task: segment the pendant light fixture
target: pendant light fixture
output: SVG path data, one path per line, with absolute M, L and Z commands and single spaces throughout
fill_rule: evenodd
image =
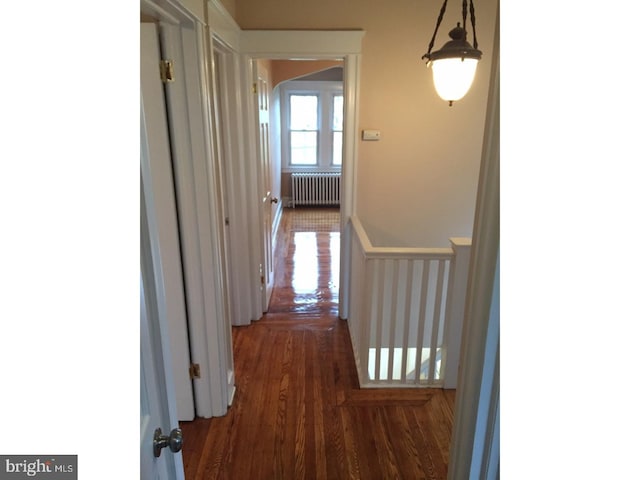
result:
M 435 29 L 426 54 L 422 56 L 422 60 L 427 59 L 427 65 L 432 68 L 435 88 L 439 96 L 444 100 L 448 101 L 450 106 L 456 101 L 464 97 L 468 91 L 474 79 L 477 64 L 481 57 L 482 53 L 477 47 L 475 20 L 475 12 L 472 0 L 470 0 L 469 10 L 473 36 L 473 47 L 467 41 L 466 21 L 467 15 L 467 0 L 462 1 L 462 27 L 459 21 L 456 27 L 449 32 L 451 39 L 439 50 L 432 52 L 433 44 L 447 6 L 447 0 L 444 0 L 437 21 Z

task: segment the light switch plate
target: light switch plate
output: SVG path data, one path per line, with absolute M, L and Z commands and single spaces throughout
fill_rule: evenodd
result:
M 380 131 L 378 130 L 363 130 L 362 133 L 362 140 L 369 141 L 375 141 L 380 140 Z

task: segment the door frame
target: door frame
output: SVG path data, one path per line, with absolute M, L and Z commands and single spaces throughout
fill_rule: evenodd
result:
M 243 90 L 240 86 L 242 75 L 240 48 L 241 29 L 220 3 L 215 0 L 209 0 L 207 10 L 211 50 L 214 70 L 218 69 L 221 90 L 219 99 L 215 88 L 212 90 L 215 102 L 219 107 L 216 125 L 224 126 L 218 134 L 221 145 L 225 152 L 225 158 L 222 159 L 227 187 L 226 194 L 229 219 L 228 233 L 229 237 L 228 260 L 233 267 L 229 272 L 230 299 L 232 315 L 230 324 L 235 326 L 248 325 L 262 316 L 260 298 L 254 295 L 251 286 L 256 274 L 253 267 L 261 262 L 254 244 L 259 237 L 260 231 L 253 222 L 253 213 L 255 209 L 254 183 L 255 168 L 246 159 L 248 155 L 246 141 L 244 137 L 247 121 L 245 117 L 247 95 L 243 95 Z M 214 56 L 214 53 L 218 54 L 218 62 Z
M 200 377 L 194 379 L 194 392 L 197 416 L 206 418 L 225 415 L 232 395 L 234 380 L 227 304 L 225 294 L 228 290 L 224 276 L 224 214 L 221 203 L 214 149 L 211 89 L 210 53 L 204 3 L 187 0 L 140 0 L 141 15 L 163 22 L 179 26 L 183 31 L 181 53 L 184 63 L 183 73 L 187 77 L 188 93 L 182 100 L 186 107 L 181 114 L 189 126 L 185 134 L 191 151 L 177 162 L 176 176 L 185 279 L 185 289 L 189 319 L 191 361 L 200 365 Z
M 230 98 L 233 94 L 235 85 L 235 70 L 233 66 L 233 56 L 226 46 L 215 41 L 208 30 L 205 34 L 209 40 L 210 61 L 208 63 L 210 70 L 211 108 L 213 119 L 211 131 L 214 139 L 216 166 L 218 174 L 218 187 L 220 195 L 220 202 L 224 217 L 223 236 L 224 256 L 221 260 L 224 268 L 225 291 L 223 293 L 226 303 L 226 319 L 224 323 L 227 360 L 228 405 L 231 405 L 235 391 L 235 380 L 231 325 L 235 319 L 243 315 L 245 310 L 240 283 L 248 263 L 244 255 L 237 255 L 239 248 L 241 252 L 244 234 L 243 225 L 232 194 L 235 188 L 234 181 L 237 177 L 232 159 L 237 157 L 235 146 L 231 139 L 233 135 L 233 127 L 228 120 L 236 109 Z
M 258 169 L 254 162 L 257 152 L 255 143 L 248 138 L 256 132 L 253 126 L 251 83 L 246 82 L 246 60 L 241 53 L 241 40 L 243 33 L 235 21 L 218 0 L 207 0 L 207 12 L 211 50 L 221 54 L 221 64 L 213 67 L 221 69 L 222 84 L 221 113 L 220 124 L 229 126 L 224 131 L 222 141 L 230 159 L 224 164 L 228 187 L 227 192 L 230 217 L 229 234 L 231 247 L 228 252 L 233 268 L 230 277 L 232 310 L 235 314 L 231 321 L 231 325 L 248 325 L 262 316 L 262 302 L 260 284 L 260 266 L 262 259 L 261 231 L 257 209 L 259 205 L 258 178 Z
M 241 63 L 244 69 L 242 86 L 243 96 L 252 100 L 250 94 L 253 80 L 252 63 L 258 59 L 342 60 L 344 67 L 344 103 L 345 107 L 340 219 L 341 232 L 340 279 L 339 300 L 339 316 L 343 319 L 347 318 L 349 309 L 348 300 L 349 296 L 350 250 L 348 227 L 348 219 L 355 214 L 357 193 L 356 189 L 357 165 L 359 86 L 362 39 L 366 32 L 362 30 L 338 31 L 308 31 L 248 30 L 241 32 L 240 42 L 243 60 Z M 252 177 L 257 181 L 260 173 L 255 142 L 257 126 L 252 120 L 247 122 L 246 148 L 249 164 L 254 166 L 255 173 Z M 253 296 L 260 298 L 261 288 L 259 274 L 251 284 Z M 255 118 L 252 101 L 247 101 L 245 113 L 247 120 Z M 255 208 L 255 218 L 250 219 L 254 225 L 260 225 L 260 208 Z M 253 242 L 254 256 L 258 259 L 262 242 Z M 258 183 L 252 184 L 253 191 L 258 192 Z M 260 205 L 256 194 L 253 205 Z M 258 319 L 263 312 L 254 312 Z

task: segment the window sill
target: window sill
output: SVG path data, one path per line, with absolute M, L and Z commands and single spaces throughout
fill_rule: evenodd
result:
M 302 173 L 307 172 L 309 173 L 332 172 L 341 173 L 341 167 L 319 167 L 315 166 L 313 167 L 282 167 L 282 173 Z

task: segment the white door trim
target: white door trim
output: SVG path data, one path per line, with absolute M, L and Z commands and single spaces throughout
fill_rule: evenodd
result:
M 262 302 L 261 265 L 263 261 L 262 212 L 262 203 L 260 179 L 261 169 L 258 147 L 258 134 L 256 112 L 253 88 L 253 62 L 250 56 L 241 54 L 240 69 L 240 95 L 242 107 L 242 140 L 245 154 L 244 159 L 246 176 L 244 180 L 247 188 L 246 202 L 248 226 L 247 230 L 249 246 L 248 256 L 250 264 L 249 281 L 246 294 L 251 310 L 251 320 L 258 320 L 263 316 Z
M 241 32 L 241 46 L 244 57 L 243 66 L 243 94 L 248 108 L 244 110 L 249 131 L 246 137 L 247 165 L 256 172 L 252 181 L 253 190 L 257 192 L 257 179 L 259 164 L 255 145 L 256 129 L 254 122 L 255 113 L 252 108 L 253 103 L 250 94 L 252 78 L 251 65 L 252 60 L 261 58 L 276 59 L 340 59 L 344 61 L 344 102 L 345 106 L 342 178 L 341 187 L 341 240 L 339 310 L 340 317 L 344 319 L 348 317 L 348 291 L 350 262 L 349 258 L 350 246 L 348 242 L 347 227 L 348 219 L 355 214 L 357 153 L 358 138 L 357 131 L 361 45 L 365 32 L 360 30 L 354 31 L 267 31 L 253 30 Z M 260 299 L 260 283 L 258 274 L 252 284 L 252 297 Z M 254 258 L 258 258 L 262 242 L 256 242 L 254 249 Z M 257 196 L 252 201 L 255 207 L 252 211 L 259 212 L 259 200 Z M 260 218 L 251 218 L 253 225 L 259 226 Z
M 343 90 L 345 110 L 344 123 L 344 154 L 342 171 L 341 212 L 340 278 L 339 301 L 339 315 L 343 320 L 349 317 L 349 294 L 351 259 L 351 246 L 348 223 L 350 218 L 357 214 L 357 193 L 358 143 L 359 139 L 358 132 L 359 94 L 361 54 L 345 54 L 344 61 L 344 83 Z
M 229 243 L 226 254 L 230 256 L 229 262 L 232 267 L 229 272 L 230 290 L 229 294 L 232 314 L 231 325 L 249 325 L 254 316 L 251 302 L 247 302 L 246 294 L 252 279 L 250 257 L 247 253 L 251 246 L 249 219 L 250 206 L 248 199 L 250 189 L 247 180 L 247 163 L 236 160 L 244 158 L 245 149 L 242 136 L 243 127 L 242 102 L 238 85 L 240 74 L 240 55 L 231 48 L 213 32 L 211 36 L 211 50 L 217 54 L 213 59 L 213 69 L 218 71 L 220 82 L 220 98 L 216 98 L 217 92 L 214 87 L 213 94 L 218 110 L 215 123 L 221 126 L 218 133 L 221 148 L 224 152 L 223 165 L 226 184 L 226 193 L 229 221 L 228 225 Z
M 362 39 L 366 32 L 362 30 L 337 31 L 289 30 L 244 30 L 241 35 L 241 48 L 242 52 L 249 55 L 253 58 L 263 58 L 286 59 L 294 58 L 307 59 L 340 59 L 350 54 L 360 54 Z
M 213 116 L 210 131 L 214 140 L 216 176 L 224 224 L 222 242 L 224 250 L 221 262 L 223 269 L 224 290 L 221 294 L 225 301 L 225 312 L 224 333 L 227 361 L 227 387 L 228 405 L 231 405 L 235 390 L 235 380 L 231 325 L 235 318 L 244 314 L 242 298 L 237 297 L 244 290 L 238 286 L 243 276 L 244 268 L 247 264 L 243 255 L 237 255 L 238 248 L 242 248 L 243 237 L 237 233 L 242 232 L 240 219 L 241 215 L 236 215 L 238 208 L 234 199 L 233 173 L 234 169 L 235 145 L 230 141 L 231 110 L 229 97 L 233 97 L 235 84 L 232 57 L 229 51 L 212 40 L 211 35 L 207 32 L 210 56 L 209 67 L 209 77 L 211 81 L 211 111 Z
M 230 219 L 229 232 L 231 247 L 228 252 L 233 269 L 230 275 L 232 289 L 230 296 L 235 315 L 231 320 L 231 325 L 246 325 L 262 317 L 262 305 L 259 268 L 262 257 L 261 229 L 259 221 L 258 166 L 254 161 L 258 157 L 255 142 L 248 141 L 248 137 L 253 138 L 257 133 L 254 124 L 253 99 L 251 91 L 252 83 L 250 64 L 251 60 L 240 52 L 242 31 L 237 24 L 218 0 L 207 0 L 207 12 L 211 50 L 221 54 L 222 64 L 213 68 L 222 68 L 222 84 L 224 98 L 220 100 L 222 118 L 218 120 L 229 128 L 223 128 L 224 133 L 222 141 L 224 147 L 233 160 L 224 164 L 227 181 Z
M 235 21 L 222 5 L 219 0 L 208 0 L 208 24 L 212 36 L 219 45 L 223 45 L 231 51 L 236 52 L 240 52 L 240 44 L 241 30 Z

